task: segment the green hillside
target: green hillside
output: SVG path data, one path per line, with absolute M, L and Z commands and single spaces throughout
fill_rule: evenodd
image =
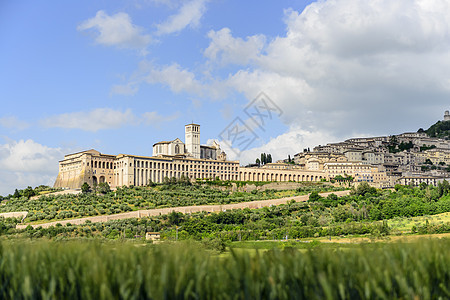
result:
M 200 205 L 225 204 L 261 200 L 273 199 L 305 194 L 312 191 L 329 191 L 337 189 L 325 183 L 319 183 L 311 185 L 306 185 L 300 190 L 277 191 L 270 189 L 264 191 L 240 192 L 232 192 L 200 184 L 186 185 L 176 183 L 172 184 L 168 183 L 150 187 L 124 187 L 104 193 L 89 192 L 76 195 L 54 195 L 50 194 L 30 199 L 25 196 L 19 196 L 25 192 L 19 190 L 17 198 L 12 196 L 4 200 L 0 208 L 0 213 L 19 211 L 25 211 L 30 212 L 24 222 L 31 222 L 43 220 L 48 221 L 53 221 L 91 216 L 116 214 L 136 210 L 183 206 Z
M 433 125 L 425 131 L 430 137 L 434 137 L 441 138 L 450 139 L 450 121 L 438 121 Z
M 0 220 L 0 235 L 33 238 L 41 237 L 52 238 L 71 238 L 80 237 L 114 239 L 133 239 L 144 236 L 147 231 L 157 231 L 161 233 L 161 239 L 166 241 L 183 240 L 214 240 L 221 243 L 234 241 L 255 240 L 301 239 L 305 238 L 356 235 L 363 235 L 377 237 L 393 234 L 415 233 L 424 234 L 450 233 L 450 222 L 440 216 L 434 220 L 428 219 L 414 222 L 414 227 L 408 227 L 404 232 L 399 224 L 387 223 L 386 220 L 396 219 L 402 223 L 411 222 L 413 217 L 434 215 L 450 212 L 450 185 L 445 181 L 437 187 L 430 186 L 414 188 L 410 187 L 396 186 L 396 190 L 378 190 L 366 184 L 361 184 L 347 196 L 337 197 L 334 193 L 325 198 L 312 191 L 308 202 L 293 202 L 283 205 L 255 209 L 229 210 L 211 214 L 204 212 L 188 214 L 173 212 L 169 214 L 135 219 L 112 220 L 102 223 L 87 222 L 80 225 L 65 224 L 47 228 L 38 228 L 15 229 L 15 224 L 21 220 L 10 219 Z M 144 190 L 140 190 L 139 194 L 143 195 Z

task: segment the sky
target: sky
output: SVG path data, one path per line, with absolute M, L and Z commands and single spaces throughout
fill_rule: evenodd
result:
M 184 139 L 184 125 L 193 122 L 201 125 L 201 144 L 209 144 L 217 140 L 230 158 L 245 164 L 254 161 L 262 152 L 271 153 L 275 161 L 313 147 L 354 137 L 396 134 L 428 127 L 443 117 L 444 110 L 450 109 L 450 2 L 445 0 L 355 0 L 291 1 L 184 0 L 72 1 L 2 1 L 0 6 L 0 195 L 12 194 L 15 188 L 53 184 L 58 172 L 58 163 L 66 154 L 92 149 L 108 154 L 130 154 L 152 156 L 152 144 L 163 140 Z

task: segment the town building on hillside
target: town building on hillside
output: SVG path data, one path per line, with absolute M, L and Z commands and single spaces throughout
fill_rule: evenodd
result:
M 432 176 L 403 176 L 405 177 L 401 177 L 398 181 L 399 184 L 403 185 L 418 186 L 423 183 L 427 185 L 437 186 L 438 184 L 444 180 L 450 181 L 449 180 L 449 178 L 440 177 Z

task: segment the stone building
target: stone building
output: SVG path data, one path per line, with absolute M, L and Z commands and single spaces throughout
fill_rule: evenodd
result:
M 185 150 L 185 146 L 183 142 L 180 139 L 176 138 L 175 140 L 171 141 L 162 141 L 154 144 L 153 147 L 153 156 L 168 155 L 174 156 L 175 155 L 183 155 L 186 153 Z
M 153 156 L 143 156 L 123 154 L 113 155 L 102 154 L 94 149 L 77 153 L 66 155 L 59 165 L 59 173 L 54 186 L 64 188 L 80 188 L 85 181 L 91 186 L 106 182 L 112 187 L 129 186 L 143 186 L 152 182 L 161 183 L 167 178 L 186 178 L 190 180 L 203 179 L 213 179 L 241 181 L 320 181 L 327 178 L 323 168 L 323 164 L 311 166 L 309 170 L 305 170 L 301 165 L 270 163 L 262 167 L 241 167 L 238 161 L 226 161 L 226 154 L 221 149 L 218 143 L 214 142 L 209 146 L 200 145 L 200 124 L 187 124 L 185 128 L 185 144 L 178 138 L 171 141 L 158 142 L 153 145 Z
M 158 142 L 153 145 L 153 156 L 175 156 L 177 155 L 186 156 L 198 159 L 226 160 L 226 154 L 221 149 L 219 145 L 215 140 L 211 146 L 204 145 L 200 145 L 200 125 L 194 123 L 185 125 L 185 144 L 178 138 L 171 141 L 164 141 Z
M 116 156 L 102 154 L 93 150 L 67 155 L 64 160 L 60 161 L 60 172 L 54 186 L 65 188 L 80 188 L 85 181 L 91 186 L 101 182 L 107 182 L 111 187 L 130 186 L 145 186 L 150 182 L 161 183 L 167 178 L 187 178 L 191 180 L 202 179 L 214 179 L 240 181 L 320 181 L 327 178 L 323 171 L 311 171 L 294 168 L 276 168 L 271 166 L 264 168 L 240 167 L 239 161 L 232 161 L 205 159 L 196 159 L 191 157 L 175 156 L 141 156 L 120 154 Z
M 92 186 L 101 183 L 106 182 L 110 185 L 113 185 L 114 179 L 114 168 L 115 156 L 103 154 L 93 149 L 87 151 L 66 155 L 64 159 L 59 164 L 59 171 L 54 187 L 59 187 L 80 188 L 83 183 L 86 182 Z
M 448 110 L 446 112 L 445 110 L 444 117 L 444 121 L 450 121 L 450 114 Z

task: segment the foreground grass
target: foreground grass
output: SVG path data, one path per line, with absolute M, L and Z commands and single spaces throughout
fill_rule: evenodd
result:
M 155 245 L 113 242 L 85 241 L 71 241 L 59 242 L 19 240 L 4 240 L 0 242 L 0 299 L 168 299 L 178 298 L 191 299 L 346 299 L 378 298 L 383 299 L 426 299 L 449 298 L 450 258 L 448 251 L 450 240 L 446 240 L 422 242 L 414 244 L 382 244 L 349 248 L 344 251 L 333 249 L 298 250 L 288 247 L 283 250 L 273 249 L 262 252 L 231 251 L 230 255 L 220 256 L 203 248 L 198 244 L 182 243 Z

